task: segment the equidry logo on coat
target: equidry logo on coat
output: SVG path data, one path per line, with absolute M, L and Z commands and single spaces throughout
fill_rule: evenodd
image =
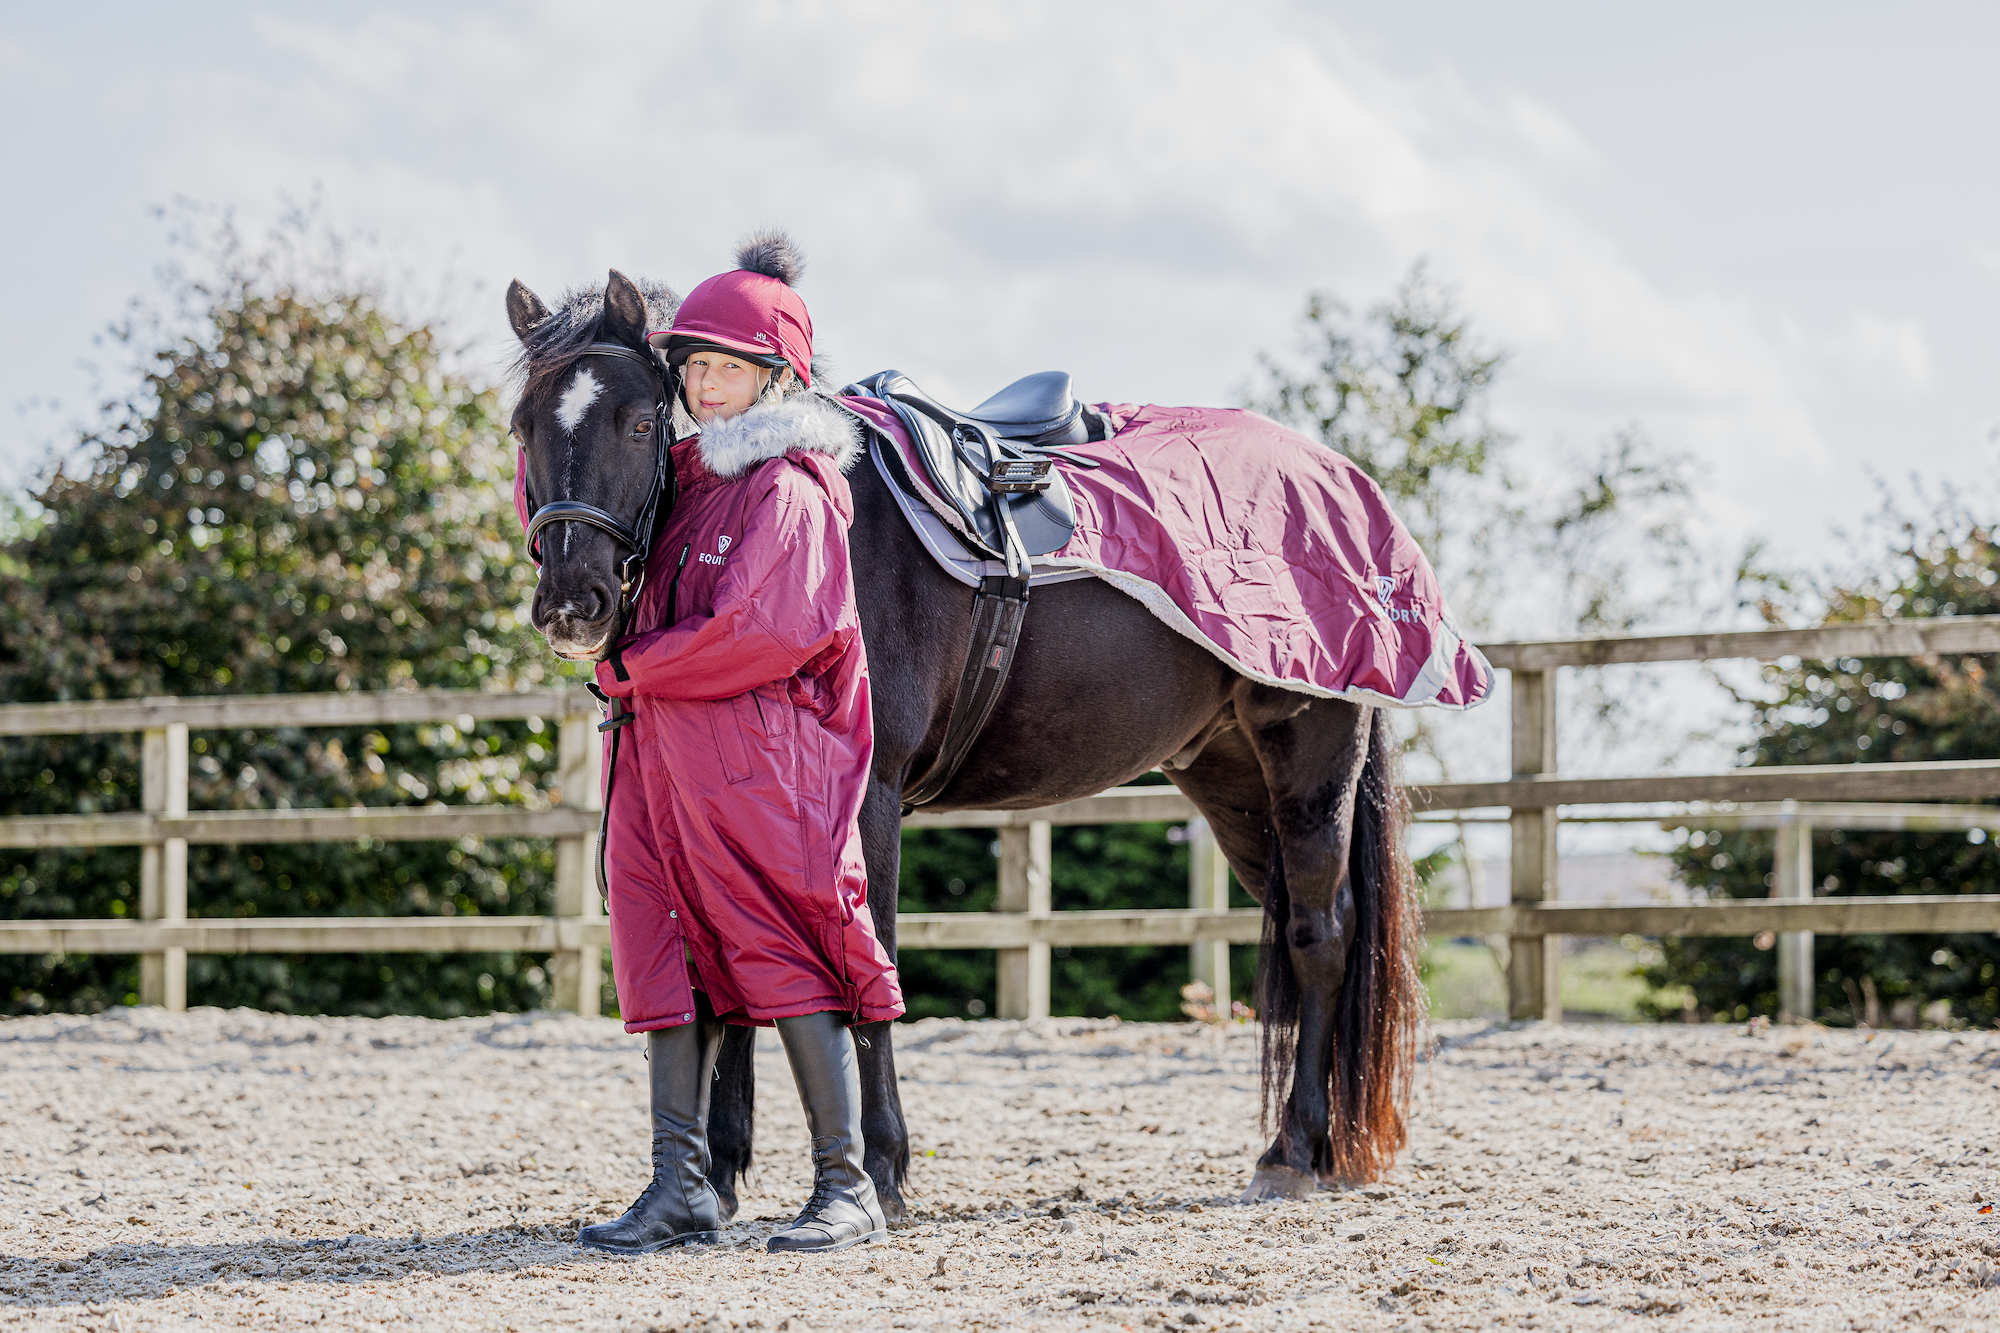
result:
M 1394 623 L 1422 624 L 1423 619 L 1418 609 L 1413 607 L 1397 607 L 1390 604 L 1396 584 L 1396 578 L 1379 574 L 1375 579 L 1379 604 L 1384 614 Z
M 732 543 L 732 538 L 727 535 L 720 535 L 717 539 L 717 552 L 713 554 L 705 552 L 701 553 L 698 558 L 700 562 L 720 566 L 725 564 L 725 555 Z

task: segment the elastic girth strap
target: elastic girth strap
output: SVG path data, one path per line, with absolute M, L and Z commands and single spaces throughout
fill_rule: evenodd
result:
M 1028 579 L 999 575 L 984 578 L 973 604 L 971 643 L 948 720 L 945 736 L 932 766 L 903 792 L 905 812 L 934 800 L 950 783 L 987 723 L 1004 688 L 1018 644 L 1028 602 Z

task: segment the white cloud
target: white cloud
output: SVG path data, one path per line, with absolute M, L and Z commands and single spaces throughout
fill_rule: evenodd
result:
M 1811 329 L 1790 317 L 1779 323 L 1787 350 L 1797 361 L 1800 378 L 1817 377 L 1824 383 L 1863 387 L 1886 393 L 1914 393 L 1931 387 L 1936 371 L 1922 326 L 1913 319 L 1891 317 L 1857 309 L 1836 326 Z
M 278 192 L 323 187 L 333 216 L 377 230 L 385 253 L 425 274 L 449 269 L 485 284 L 466 314 L 495 368 L 511 348 L 498 293 L 516 275 L 547 294 L 615 267 L 688 286 L 724 264 L 736 236 L 770 222 L 791 226 L 812 261 L 805 285 L 824 347 L 848 376 L 895 363 L 945 397 L 973 401 L 1017 373 L 1063 365 L 1089 393 L 1141 401 L 1229 401 L 1262 348 L 1287 348 L 1304 291 L 1327 287 L 1360 304 L 1385 294 L 1419 256 L 1457 285 L 1483 333 L 1514 351 L 1500 403 L 1529 448 L 1586 442 L 1632 420 L 1701 456 L 1716 479 L 1715 522 L 1731 533 L 1794 522 L 1767 500 L 1831 447 L 1813 411 L 1817 388 L 1866 370 L 1884 392 L 1921 389 L 1933 373 L 1921 326 L 1894 312 L 1864 312 L 1814 335 L 1727 287 L 1665 285 L 1552 183 L 1585 181 L 1603 165 L 1588 133 L 1524 93 L 1480 93 L 1454 75 L 1394 76 L 1350 43 L 1340 24 L 1312 5 L 1246 4 L 812 5 L 743 0 L 727 7 L 590 8 L 550 3 L 364 12 L 256 11 L 229 43 L 110 46 L 77 132 L 94 173 L 125 176 L 124 209 L 187 193 L 267 217 Z

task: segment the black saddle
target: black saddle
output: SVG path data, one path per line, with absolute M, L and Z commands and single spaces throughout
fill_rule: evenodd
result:
M 942 515 L 975 549 L 992 558 L 1010 562 L 1055 551 L 1069 541 L 1076 520 L 1066 481 L 1051 465 L 1056 459 L 1078 467 L 1096 467 L 1097 462 L 1066 452 L 1065 448 L 1105 437 L 1104 419 L 1074 399 L 1069 373 L 1046 371 L 1016 381 L 968 412 L 957 412 L 933 400 L 898 370 L 886 370 L 841 391 L 878 399 L 898 414 L 914 443 L 923 485 L 907 474 L 907 461 L 894 448 L 881 451 L 897 483 L 914 496 L 928 491 L 941 498 L 951 511 Z

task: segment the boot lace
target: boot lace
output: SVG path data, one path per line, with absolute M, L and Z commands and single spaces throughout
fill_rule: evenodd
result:
M 627 1210 L 627 1215 L 643 1210 L 654 1194 L 663 1190 L 669 1173 L 673 1168 L 673 1163 L 669 1160 L 656 1156 L 653 1160 L 653 1175 L 639 1195 Z
M 649 1200 L 661 1186 L 661 1178 L 657 1172 L 627 1210 L 628 1214 L 640 1211 L 645 1207 Z
M 793 1225 L 797 1227 L 822 1221 L 821 1211 L 842 1196 L 843 1190 L 826 1171 L 816 1171 L 815 1188 Z

